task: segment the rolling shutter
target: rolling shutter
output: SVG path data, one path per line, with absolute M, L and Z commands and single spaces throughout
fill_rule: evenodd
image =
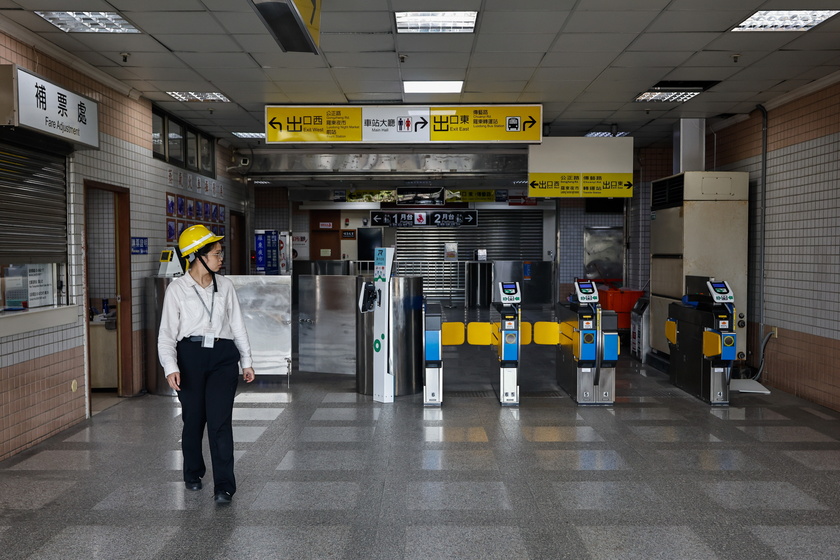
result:
M 43 153 L 14 145 L 0 144 L 0 261 L 13 264 L 36 263 L 58 263 L 67 261 L 67 225 L 66 158 L 52 153 Z

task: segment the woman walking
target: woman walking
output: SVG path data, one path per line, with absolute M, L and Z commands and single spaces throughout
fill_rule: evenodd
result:
M 214 483 L 214 501 L 218 504 L 230 503 L 236 488 L 234 473 L 234 448 L 232 428 L 233 403 L 238 383 L 239 364 L 242 368 L 244 380 L 249 383 L 255 379 L 250 346 L 238 300 L 231 281 L 216 274 L 222 266 L 224 255 L 220 241 L 223 237 L 215 235 L 202 224 L 186 228 L 179 238 L 180 255 L 186 260 L 187 272 L 170 283 L 164 297 L 158 340 L 158 353 L 168 383 L 177 393 L 182 409 L 183 430 L 182 435 L 183 473 L 186 489 L 200 491 L 206 467 L 202 451 L 203 432 L 207 427 Z

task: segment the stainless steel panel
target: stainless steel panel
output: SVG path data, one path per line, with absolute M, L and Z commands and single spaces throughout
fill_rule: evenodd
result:
M 152 276 L 146 278 L 144 294 L 144 310 L 146 330 L 146 347 L 147 353 L 146 360 L 145 385 L 147 393 L 168 396 L 175 396 L 176 392 L 169 387 L 159 360 L 157 349 L 157 341 L 161 317 L 163 300 L 166 288 L 175 279 L 171 277 Z
M 356 276 L 309 275 L 300 275 L 298 286 L 299 308 L 298 327 L 298 349 L 299 371 L 344 374 L 355 375 L 356 326 L 356 318 L 358 295 L 356 291 Z
M 226 276 L 233 282 L 244 318 L 252 351 L 253 367 L 258 375 L 286 375 L 290 373 L 292 352 L 291 335 L 292 335 L 291 276 L 255 275 L 253 276 Z
M 622 279 L 624 274 L 624 235 L 622 227 L 584 227 L 584 247 L 583 264 L 586 278 L 595 279 Z
M 389 357 L 391 372 L 394 376 L 394 396 L 402 396 L 421 392 L 423 385 L 423 326 L 422 319 L 423 291 L 423 277 L 392 277 L 390 285 L 391 308 L 389 337 L 392 343 L 389 350 Z M 373 313 L 357 314 L 357 356 L 356 361 L 357 389 L 360 394 L 373 395 Z M 360 291 L 363 279 L 359 277 L 356 288 Z
M 394 396 L 414 394 L 422 390 L 423 384 L 423 326 L 422 317 L 423 295 L 423 277 L 393 277 L 390 283 L 391 299 L 390 329 L 389 334 L 391 342 L 389 358 L 395 385 Z

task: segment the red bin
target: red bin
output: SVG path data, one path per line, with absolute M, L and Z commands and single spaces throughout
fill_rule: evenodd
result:
M 611 288 L 608 290 L 599 289 L 599 299 L 602 308 L 615 311 L 617 315 L 618 329 L 629 329 L 631 325 L 630 313 L 639 298 L 643 296 L 645 292 L 640 290 L 621 289 Z

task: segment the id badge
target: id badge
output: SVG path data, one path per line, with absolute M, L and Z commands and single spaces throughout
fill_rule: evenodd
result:
M 202 348 L 213 348 L 215 340 L 215 331 L 211 330 L 204 331 L 204 337 L 202 343 Z

